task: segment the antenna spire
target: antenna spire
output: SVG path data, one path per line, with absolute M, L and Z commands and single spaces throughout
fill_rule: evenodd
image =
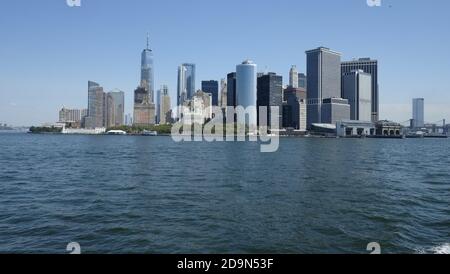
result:
M 147 31 L 147 50 L 149 50 L 149 34 Z

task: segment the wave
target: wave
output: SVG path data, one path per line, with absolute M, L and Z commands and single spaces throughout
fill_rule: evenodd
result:
M 421 254 L 450 254 L 450 243 L 447 243 L 440 245 L 427 249 L 425 249 L 421 248 L 416 250 L 416 253 Z
M 450 243 L 445 243 L 445 244 L 434 247 L 429 250 L 435 254 L 450 254 Z

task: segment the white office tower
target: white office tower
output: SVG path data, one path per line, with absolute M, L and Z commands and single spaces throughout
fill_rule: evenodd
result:
M 298 88 L 298 72 L 295 65 L 293 65 L 290 70 L 289 75 L 289 86 L 293 88 Z

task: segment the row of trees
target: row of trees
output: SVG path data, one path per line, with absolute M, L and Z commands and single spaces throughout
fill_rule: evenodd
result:
M 108 128 L 107 131 L 114 130 L 121 130 L 129 134 L 141 134 L 145 131 L 155 131 L 159 133 L 157 134 L 167 135 L 171 134 L 172 129 L 173 125 L 167 124 L 169 125 L 161 125 L 143 126 L 139 125 L 127 126 L 120 126 Z M 212 129 L 208 127 L 208 132 L 214 134 L 217 132 L 224 132 L 224 134 L 237 134 L 241 132 L 249 133 L 249 129 L 247 125 L 231 124 L 225 124 L 223 125 L 215 125 Z M 206 123 L 202 125 L 199 124 L 191 125 L 191 133 L 201 128 L 203 132 L 207 123 Z M 185 125 L 182 129 L 181 127 L 179 134 L 182 130 L 187 131 L 189 126 Z
M 49 127 L 34 127 L 34 126 L 29 129 L 29 131 L 32 133 L 60 133 L 62 132 L 62 128 L 60 127 L 53 127 L 55 126 Z
M 172 125 L 161 125 L 143 126 L 139 125 L 127 126 L 123 125 L 125 126 L 120 126 L 108 128 L 107 131 L 114 130 L 120 130 L 124 131 L 128 134 L 141 134 L 145 131 L 155 131 L 159 133 L 157 134 L 169 134 L 171 133 Z

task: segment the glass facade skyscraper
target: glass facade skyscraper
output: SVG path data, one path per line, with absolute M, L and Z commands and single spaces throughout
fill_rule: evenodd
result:
M 236 107 L 236 73 L 234 72 L 227 74 L 227 106 L 232 107 Z
M 141 87 L 146 89 L 149 94 L 149 98 L 151 103 L 153 103 L 155 98 L 154 95 L 154 68 L 153 53 L 151 49 L 149 47 L 149 41 L 147 37 L 147 48 L 143 50 L 141 57 Z
M 112 97 L 113 101 L 113 107 L 110 111 L 108 107 L 108 112 L 113 112 L 108 114 L 109 116 L 108 115 L 109 118 L 112 114 L 112 121 L 108 124 L 112 124 L 114 126 L 120 126 L 124 124 L 124 112 L 125 96 L 124 92 L 117 89 L 108 93 L 108 96 Z
M 185 63 L 178 67 L 178 89 L 177 91 L 178 95 L 177 102 L 178 106 L 182 105 L 185 100 L 190 100 L 196 92 L 195 88 L 196 76 L 196 65 L 194 64 Z
M 218 81 L 212 80 L 208 81 L 202 81 L 201 86 L 202 84 L 202 86 L 201 90 L 206 93 L 209 93 L 212 97 L 212 105 L 214 106 L 218 106 L 219 104 L 219 85 Z
M 238 121 L 238 123 L 246 123 L 250 127 L 257 127 L 257 114 L 256 110 L 257 102 L 257 65 L 250 60 L 246 60 L 241 64 L 236 67 L 236 101 L 237 106 L 241 106 L 247 109 L 248 119 L 246 117 L 246 121 Z M 248 109 L 246 108 L 251 108 L 252 106 L 255 110 Z
M 99 128 L 105 126 L 105 94 L 102 87 L 96 82 L 88 81 L 88 115 L 85 119 L 85 128 Z
M 372 81 L 371 83 L 372 87 L 371 101 L 372 103 L 371 109 L 372 117 L 371 119 L 373 123 L 379 120 L 379 95 L 378 72 L 378 60 L 373 60 L 369 58 L 361 58 L 353 61 L 342 62 L 341 67 L 341 74 L 343 75 L 351 72 L 355 70 L 361 70 L 372 75 Z
M 349 101 L 350 107 L 350 119 L 368 122 L 372 121 L 372 106 L 371 102 L 372 90 L 372 81 L 371 74 L 365 72 L 361 70 L 356 70 L 349 73 L 344 73 L 342 80 L 343 94 L 342 96 Z
M 425 123 L 424 118 L 424 98 L 414 98 L 413 101 L 413 117 L 412 126 L 415 128 L 420 128 L 424 127 Z
M 299 73 L 298 76 L 298 87 L 301 88 L 305 89 L 306 91 L 307 87 L 307 78 L 305 74 L 303 73 Z
M 308 128 L 310 128 L 313 123 L 324 123 L 322 116 L 322 104 L 324 99 L 333 98 L 341 98 L 341 54 L 324 47 L 320 47 L 306 52 L 307 58 L 307 120 Z

